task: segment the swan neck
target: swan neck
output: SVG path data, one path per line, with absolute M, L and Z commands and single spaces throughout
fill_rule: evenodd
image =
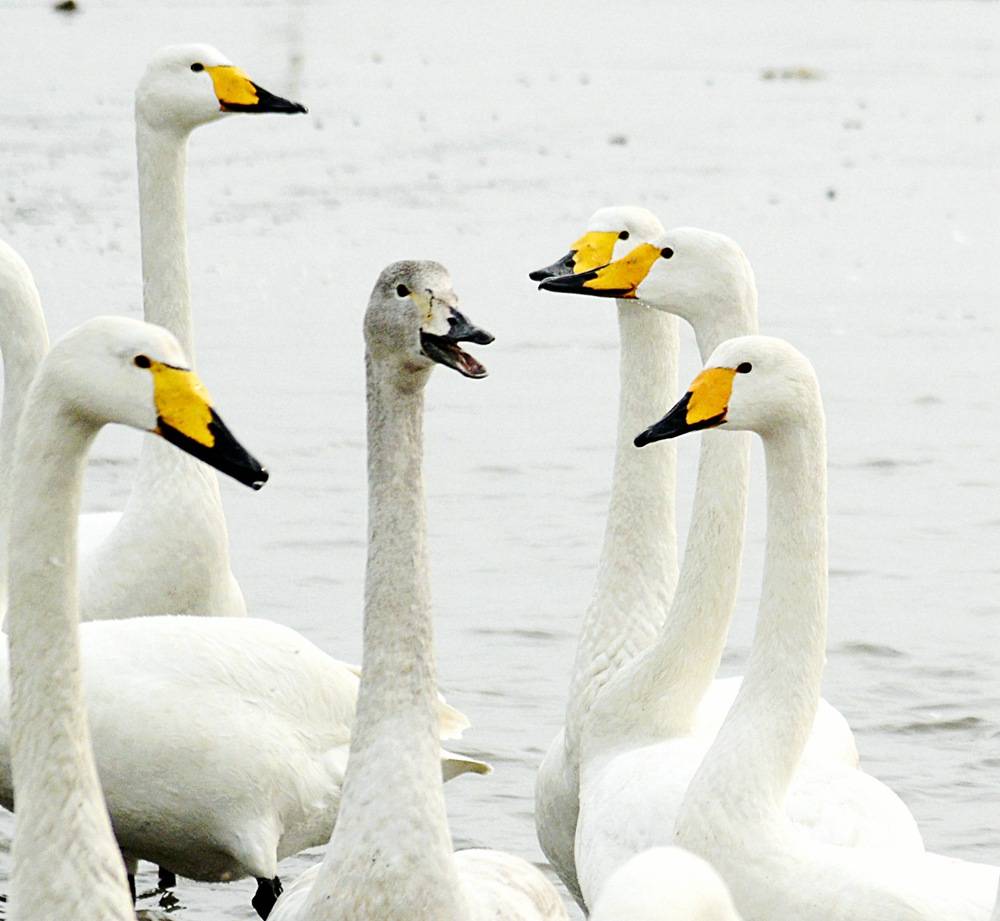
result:
M 689 798 L 698 804 L 714 799 L 716 812 L 744 813 L 751 807 L 754 814 L 744 818 L 778 820 L 783 813 L 783 801 L 809 736 L 819 703 L 826 645 L 827 591 L 826 451 L 822 409 L 817 396 L 813 411 L 806 420 L 763 434 L 767 473 L 767 538 L 762 593 L 753 645 L 741 690 L 690 789 Z
M 733 614 L 739 587 L 749 479 L 750 439 L 747 433 L 705 432 L 702 436 L 697 479 L 690 526 L 673 603 L 654 644 L 610 685 L 601 700 L 588 743 L 595 748 L 619 740 L 624 732 L 636 736 L 661 738 L 685 733 L 691 730 L 699 705 L 717 674 Z M 756 298 L 748 297 L 694 325 L 703 364 L 722 340 L 756 332 Z M 655 454 L 662 446 L 658 444 L 641 450 Z
M 24 273 L 13 281 L 4 294 L 0 310 L 0 354 L 3 360 L 3 378 L 4 386 L 2 412 L 0 419 L 0 574 L 0 595 L 4 591 L 5 581 L 6 538 L 13 493 L 11 483 L 16 434 L 30 386 L 40 363 L 48 349 L 49 341 L 38 292 L 26 268 Z M 0 610 L 4 607 L 0 599 Z
M 655 451 L 638 450 L 633 439 L 672 403 L 677 389 L 678 332 L 676 318 L 633 301 L 619 300 L 620 378 L 617 442 L 608 515 L 593 599 L 585 615 L 578 647 L 567 713 L 567 742 L 572 748 L 577 743 L 580 723 L 600 690 L 617 668 L 629 661 L 653 642 L 669 607 L 677 582 L 677 536 L 675 515 L 676 451 L 672 442 Z
M 422 466 L 423 389 L 428 373 L 396 372 L 367 357 L 369 520 L 364 615 L 362 676 L 341 805 L 335 832 L 311 903 L 318 911 L 307 916 L 327 921 L 320 904 L 329 885 L 333 905 L 344 905 L 352 886 L 364 885 L 392 895 L 381 905 L 378 916 L 386 921 L 409 920 L 414 905 L 437 905 L 432 914 L 443 919 L 463 917 L 442 788 Z
M 165 327 L 177 337 L 189 362 L 194 362 L 186 231 L 185 177 L 186 173 L 186 149 L 189 133 L 178 129 L 152 128 L 137 110 L 136 121 L 144 316 L 146 320 Z
M 12 511 L 9 540 L 10 583 L 8 624 L 11 677 L 11 755 L 18 814 L 13 853 L 11 918 L 66 917 L 98 917 L 124 921 L 134 919 L 123 864 L 114 838 L 98 780 L 83 701 L 78 630 L 76 563 L 76 532 L 86 453 L 100 426 L 75 414 L 53 393 L 47 376 L 41 377 L 33 389 L 24 410 L 32 425 L 22 427 L 17 445 L 12 482 L 17 501 Z
M 658 687 L 648 689 L 666 704 L 657 714 L 671 732 L 685 732 L 691 727 L 699 705 L 718 671 L 735 608 L 740 579 L 749 483 L 750 441 L 749 433 L 703 432 L 696 485 L 684 559 L 671 612 L 651 654 L 647 677 Z M 703 365 L 723 340 L 757 333 L 755 293 L 751 287 L 750 295 L 730 305 L 730 309 L 712 314 L 694 327 Z

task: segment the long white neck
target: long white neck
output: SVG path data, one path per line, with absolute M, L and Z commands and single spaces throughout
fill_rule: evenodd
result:
M 469 915 L 460 893 L 442 789 L 436 713 L 437 701 L 422 470 L 422 425 L 425 372 L 390 374 L 368 357 L 368 399 L 369 544 L 366 578 L 362 677 L 338 821 L 306 915 L 319 921 L 340 921 L 346 906 L 351 906 L 351 917 L 393 921 L 423 917 L 460 921 Z
M 594 596 L 584 618 L 575 661 L 566 715 L 566 743 L 568 752 L 577 751 L 582 723 L 600 690 L 620 667 L 633 659 L 655 640 L 671 603 L 677 583 L 677 537 L 675 513 L 676 452 L 672 443 L 660 451 L 637 451 L 632 440 L 674 398 L 677 388 L 678 331 L 675 318 L 634 301 L 618 300 L 618 314 L 620 337 L 620 382 L 617 445 L 608 515 Z
M 699 811 L 708 808 L 729 820 L 780 821 L 784 798 L 809 735 L 819 702 L 826 643 L 827 591 L 826 448 L 822 407 L 817 397 L 806 422 L 777 428 L 763 436 L 767 468 L 767 535 L 763 585 L 755 638 L 742 687 L 717 737 L 688 790 L 684 809 L 696 825 Z
M 588 723 L 588 746 L 611 744 L 624 734 L 660 738 L 688 731 L 700 703 L 717 672 L 733 614 L 739 583 L 748 487 L 750 435 L 706 432 L 702 437 L 696 490 L 684 559 L 672 605 L 655 644 L 609 684 L 595 708 L 594 719 Z M 756 295 L 752 285 L 741 300 L 732 301 L 693 323 L 703 363 L 721 341 L 756 332 Z M 632 437 L 664 413 L 664 403 L 634 431 Z M 657 453 L 662 446 L 658 444 L 635 451 Z
M 138 167 L 144 318 L 148 321 L 165 327 L 176 336 L 189 360 L 194 361 L 193 337 L 187 252 L 185 187 L 187 131 L 179 129 L 152 128 L 138 111 L 136 117 L 136 138 Z
M 98 565 L 86 569 L 84 587 L 85 616 L 92 613 L 87 606 L 92 593 L 104 598 L 105 568 L 125 561 L 134 568 L 122 576 L 134 596 L 116 601 L 124 611 L 133 602 L 138 613 L 236 613 L 214 607 L 230 578 L 228 536 L 216 472 L 160 439 L 144 440 L 136 476 L 121 520 L 109 539 L 98 551 Z M 195 361 L 186 244 L 185 184 L 187 132 L 179 129 L 152 128 L 138 111 L 136 117 L 143 283 L 144 319 L 170 329 L 180 342 L 192 367 Z M 185 571 L 177 577 L 180 587 L 162 582 L 168 570 L 149 569 L 147 559 L 173 552 L 183 555 Z M 140 576 L 147 580 L 136 593 L 134 583 Z
M 2 412 L 0 419 L 0 619 L 4 608 L 6 587 L 6 537 L 8 529 L 13 491 L 11 482 L 16 434 L 31 382 L 42 359 L 48 350 L 49 340 L 38 293 L 27 267 L 22 265 L 23 269 L 4 286 L 0 308 L 0 351 L 3 361 L 4 390 Z M 20 262 L 20 258 L 11 253 L 11 258 Z
M 14 921 L 36 921 L 41 918 L 100 918 L 109 921 L 134 921 L 123 862 L 116 844 L 96 772 L 82 692 L 77 611 L 76 530 L 86 453 L 98 427 L 68 412 L 41 378 L 28 399 L 24 417 L 32 423 L 21 427 L 12 481 L 16 502 L 12 512 L 9 545 L 10 578 L 8 623 L 12 690 L 11 713 L 12 766 L 17 805 L 17 825 L 13 849 L 10 918 Z

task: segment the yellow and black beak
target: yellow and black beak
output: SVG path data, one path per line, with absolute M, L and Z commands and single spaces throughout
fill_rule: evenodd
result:
M 564 256 L 549 266 L 529 272 L 529 279 L 536 281 L 543 281 L 550 278 L 571 275 L 576 272 L 575 263 L 576 252 L 572 250 Z
M 549 266 L 529 273 L 529 279 L 536 281 L 543 281 L 550 278 L 566 276 L 585 272 L 610 263 L 616 241 L 623 238 L 627 239 L 628 234 L 615 231 L 589 231 L 573 244 L 566 255 Z
M 720 426 L 725 422 L 736 369 L 728 368 L 711 368 L 700 373 L 682 399 L 658 422 L 648 428 L 634 439 L 635 447 L 642 447 L 653 442 L 673 438 L 694 431 Z
M 179 448 L 257 491 L 268 479 L 269 475 L 265 468 L 242 447 L 212 408 L 208 392 L 193 371 L 150 360 L 149 369 L 153 376 L 154 398 L 157 415 L 157 425 L 154 431 Z
M 308 111 L 304 105 L 274 95 L 251 81 L 248 75 L 233 65 L 217 65 L 204 68 L 211 78 L 216 95 L 222 111 L 229 112 L 264 113 L 283 113 L 287 114 L 304 113 Z
M 548 278 L 539 285 L 540 289 L 569 293 L 629 299 L 637 298 L 637 288 L 646 277 L 656 260 L 661 257 L 662 251 L 651 244 L 645 243 L 639 245 L 623 258 L 595 269 L 568 276 Z

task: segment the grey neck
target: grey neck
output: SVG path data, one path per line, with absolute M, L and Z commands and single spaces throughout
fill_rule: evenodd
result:
M 368 403 L 369 545 L 366 579 L 362 680 L 337 826 L 311 901 L 317 921 L 329 921 L 322 906 L 343 906 L 365 900 L 381 921 L 410 921 L 415 906 L 428 906 L 430 917 L 458 921 L 465 916 L 456 874 L 442 788 L 437 720 L 437 698 L 427 555 L 422 460 L 423 389 L 428 372 L 393 372 L 367 358 Z M 369 888 L 370 892 L 353 894 L 357 887 Z

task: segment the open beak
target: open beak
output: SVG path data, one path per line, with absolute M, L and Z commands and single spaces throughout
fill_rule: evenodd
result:
M 184 451 L 255 490 L 260 489 L 269 478 L 268 472 L 236 439 L 213 409 L 207 391 L 193 371 L 154 361 L 150 368 L 154 381 L 154 397 L 157 414 L 157 424 L 154 432 Z
M 420 330 L 421 346 L 426 356 L 434 361 L 456 370 L 467 377 L 478 379 L 486 377 L 488 373 L 487 369 L 474 358 L 460 348 L 459 343 L 464 342 L 487 345 L 494 341 L 494 337 L 489 333 L 471 324 L 459 311 L 452 309 L 448 318 L 449 330 L 442 335 L 436 335 Z
M 238 68 L 230 65 L 205 67 L 211 78 L 222 111 L 229 112 L 262 113 L 283 113 L 288 114 L 305 113 L 309 110 L 303 105 L 275 95 L 252 82 L 248 75 Z
M 673 438 L 694 431 L 717 427 L 725 423 L 734 377 L 737 372 L 731 368 L 711 368 L 703 371 L 696 377 L 688 391 L 663 418 L 634 438 L 635 447 L 642 447 L 653 442 Z

